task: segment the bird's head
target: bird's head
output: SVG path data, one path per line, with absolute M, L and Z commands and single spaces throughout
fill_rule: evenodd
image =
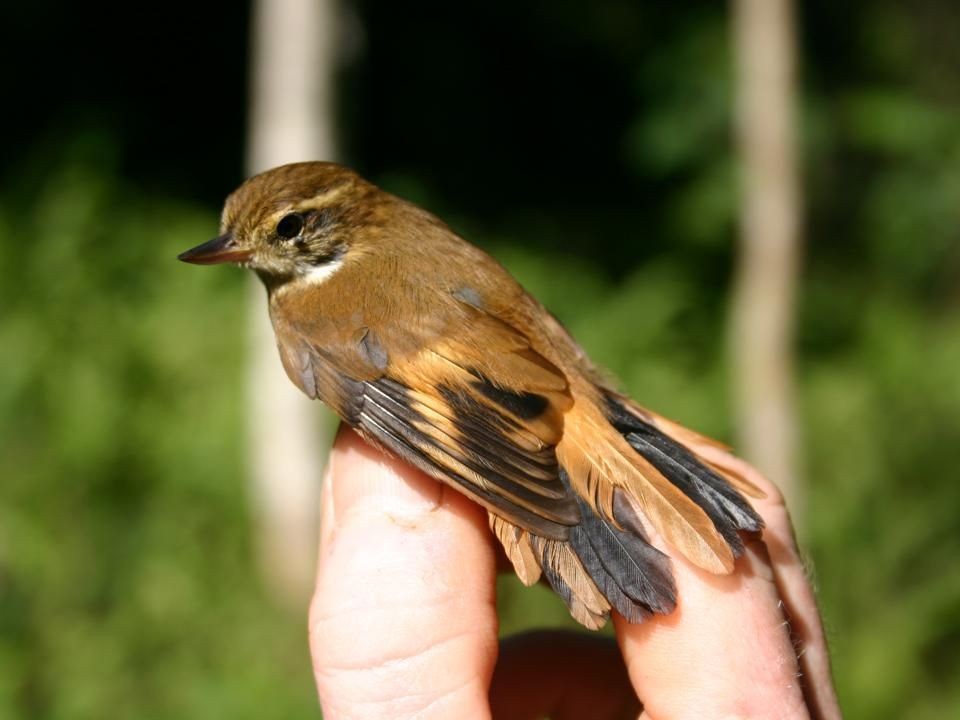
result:
M 331 272 L 351 248 L 358 229 L 382 223 L 385 208 L 392 198 L 345 167 L 330 162 L 304 162 L 281 166 L 250 178 L 227 198 L 223 212 L 219 236 L 179 255 L 179 260 L 199 264 L 209 264 L 231 262 L 250 267 L 270 286 L 303 277 Z

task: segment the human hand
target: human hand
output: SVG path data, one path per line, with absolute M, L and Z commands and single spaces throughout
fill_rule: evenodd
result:
M 830 676 L 826 646 L 814 598 L 795 546 L 787 513 L 777 489 L 743 463 L 743 472 L 768 495 L 753 504 L 765 519 L 764 543 L 750 541 L 732 576 L 712 576 L 675 557 L 672 563 L 680 601 L 675 612 L 633 626 L 614 613 L 617 643 L 601 636 L 566 632 L 536 632 L 498 642 L 495 600 L 496 545 L 482 508 L 405 464 L 383 455 L 343 428 L 335 444 L 324 485 L 318 576 L 310 614 L 310 645 L 324 718 L 498 718 L 520 720 L 539 718 L 705 718 L 840 718 Z M 706 457 L 717 449 L 697 448 Z

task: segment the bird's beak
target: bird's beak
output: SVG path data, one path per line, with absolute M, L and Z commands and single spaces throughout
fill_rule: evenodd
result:
M 238 248 L 232 235 L 228 233 L 201 244 L 178 255 L 178 259 L 185 262 L 196 264 L 215 264 L 229 262 L 241 263 L 247 261 L 252 254 L 252 250 Z

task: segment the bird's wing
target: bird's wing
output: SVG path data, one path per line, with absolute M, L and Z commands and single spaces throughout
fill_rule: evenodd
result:
M 458 302 L 456 327 L 430 331 L 423 327 L 358 327 L 349 332 L 304 333 L 281 321 L 275 323 L 282 360 L 290 378 L 309 396 L 320 398 L 369 439 L 440 480 L 451 484 L 509 523 L 547 539 L 565 540 L 571 527 L 581 520 L 577 502 L 571 490 L 560 481 L 555 449 L 563 434 L 564 414 L 573 403 L 565 374 L 533 349 L 526 337 L 502 320 Z M 398 357 L 388 356 L 396 347 Z
M 523 582 L 532 583 L 542 574 L 565 600 L 574 617 L 589 627 L 600 627 L 612 606 L 634 623 L 650 612 L 669 612 L 676 600 L 667 557 L 649 544 L 645 523 L 694 564 L 716 573 L 729 573 L 743 548 L 737 532 L 760 530 L 762 521 L 724 479 L 693 457 L 681 438 L 670 438 L 624 398 L 608 393 L 587 377 L 571 377 L 536 350 L 517 325 L 523 325 L 523 311 L 486 311 L 469 295 L 444 311 L 399 324 L 383 323 L 347 328 L 312 323 L 306 333 L 273 317 L 283 360 L 290 378 L 312 397 L 321 398 L 368 439 L 476 500 L 491 512 L 491 526 Z

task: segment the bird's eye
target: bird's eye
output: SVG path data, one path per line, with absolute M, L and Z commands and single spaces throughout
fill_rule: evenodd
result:
M 304 226 L 304 219 L 299 213 L 291 213 L 283 217 L 277 224 L 276 231 L 279 236 L 289 240 L 299 236 Z

